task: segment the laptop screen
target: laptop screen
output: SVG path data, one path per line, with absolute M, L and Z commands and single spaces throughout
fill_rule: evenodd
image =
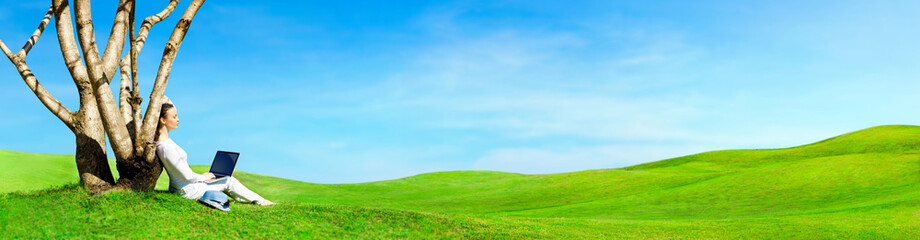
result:
M 239 156 L 239 153 L 234 152 L 218 151 L 211 166 L 210 171 L 211 172 L 219 177 L 222 176 L 231 176 L 232 174 Z

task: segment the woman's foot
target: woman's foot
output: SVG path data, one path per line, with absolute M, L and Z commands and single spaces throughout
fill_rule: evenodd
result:
M 268 200 L 267 200 L 262 200 L 260 201 L 256 201 L 255 204 L 262 206 L 268 206 L 277 204 Z

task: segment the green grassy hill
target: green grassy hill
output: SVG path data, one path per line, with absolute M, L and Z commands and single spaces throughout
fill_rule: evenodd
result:
M 354 184 L 313 184 L 242 172 L 234 174 L 247 186 L 269 198 L 284 202 L 284 207 L 352 211 L 367 211 L 386 215 L 393 211 L 423 215 L 404 224 L 438 221 L 432 228 L 454 229 L 452 235 L 427 235 L 411 229 L 396 230 L 404 234 L 413 232 L 433 237 L 511 237 L 589 238 L 606 237 L 648 238 L 836 238 L 847 237 L 870 238 L 920 238 L 920 126 L 878 126 L 807 145 L 782 149 L 714 151 L 638 165 L 620 169 L 605 169 L 556 174 L 531 175 L 486 171 L 464 171 L 429 173 L 396 180 Z M 71 156 L 35 154 L 0 151 L 0 192 L 39 189 L 76 182 L 76 172 Z M 409 236 L 370 231 L 365 235 L 330 226 L 315 228 L 307 226 L 302 228 L 336 233 L 328 236 L 368 238 Z M 27 202 L 47 197 L 40 194 L 19 193 L 3 195 L 6 203 L 15 198 Z M 13 178 L 27 179 L 43 175 L 41 181 L 20 181 L 10 184 L 5 180 Z M 373 227 L 392 228 L 386 220 L 371 220 Z M 26 173 L 23 169 L 39 169 L 58 175 Z M 242 208 L 242 211 L 274 211 L 261 208 Z M 166 180 L 162 177 L 157 189 L 165 189 Z M 206 170 L 207 166 L 192 166 L 198 173 Z M 79 191 L 73 187 L 58 191 Z
M 402 210 L 306 204 L 289 202 L 270 207 L 234 203 L 230 212 L 222 212 L 210 209 L 176 195 L 159 192 L 149 193 L 111 193 L 95 197 L 77 185 L 73 184 L 29 193 L 14 193 L 0 196 L 0 230 L 3 234 L 0 238 L 52 239 L 67 238 L 157 239 L 194 238 L 274 239 L 281 238 L 311 239 L 318 238 L 347 239 L 364 238 L 400 238 L 404 239 L 461 238 L 483 239 L 488 238 L 603 238 L 599 231 L 577 225 L 571 226 L 550 221 L 537 221 L 525 219 L 490 218 L 415 212 Z
M 397 180 L 357 184 L 325 185 L 294 182 L 275 189 L 268 185 L 262 190 L 280 198 L 300 202 L 345 204 L 360 206 L 373 206 L 436 212 L 489 214 L 505 216 L 521 216 L 629 219 L 720 218 L 731 217 L 766 217 L 816 213 L 877 205 L 911 203 L 920 196 L 920 126 L 882 126 L 854 132 L 813 144 L 785 149 L 714 151 L 619 169 L 606 169 L 557 174 L 531 175 L 483 171 L 465 171 L 430 173 Z

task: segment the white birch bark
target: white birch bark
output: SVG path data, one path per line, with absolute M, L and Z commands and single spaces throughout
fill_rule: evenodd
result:
M 127 8 L 131 2 L 122 0 L 119 5 L 106 49 L 104 53 L 104 58 L 100 58 L 97 45 L 95 41 L 94 31 L 91 16 L 90 0 L 76 0 L 74 6 L 76 14 L 76 22 L 80 44 L 83 51 L 83 56 L 85 61 L 99 109 L 104 123 L 107 135 L 117 161 L 131 159 L 134 154 L 134 148 L 124 120 L 120 114 L 115 100 L 110 88 L 109 83 L 117 65 L 116 60 L 123 50 L 127 25 Z

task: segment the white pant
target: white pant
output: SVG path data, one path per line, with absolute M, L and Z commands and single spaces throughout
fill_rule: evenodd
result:
M 180 190 L 179 194 L 186 198 L 193 199 L 197 199 L 203 196 L 205 191 L 214 190 L 223 192 L 238 201 L 243 202 L 248 202 L 261 201 L 265 200 L 264 198 L 247 188 L 234 177 L 232 177 L 219 181 L 211 183 L 200 182 L 188 184 Z

